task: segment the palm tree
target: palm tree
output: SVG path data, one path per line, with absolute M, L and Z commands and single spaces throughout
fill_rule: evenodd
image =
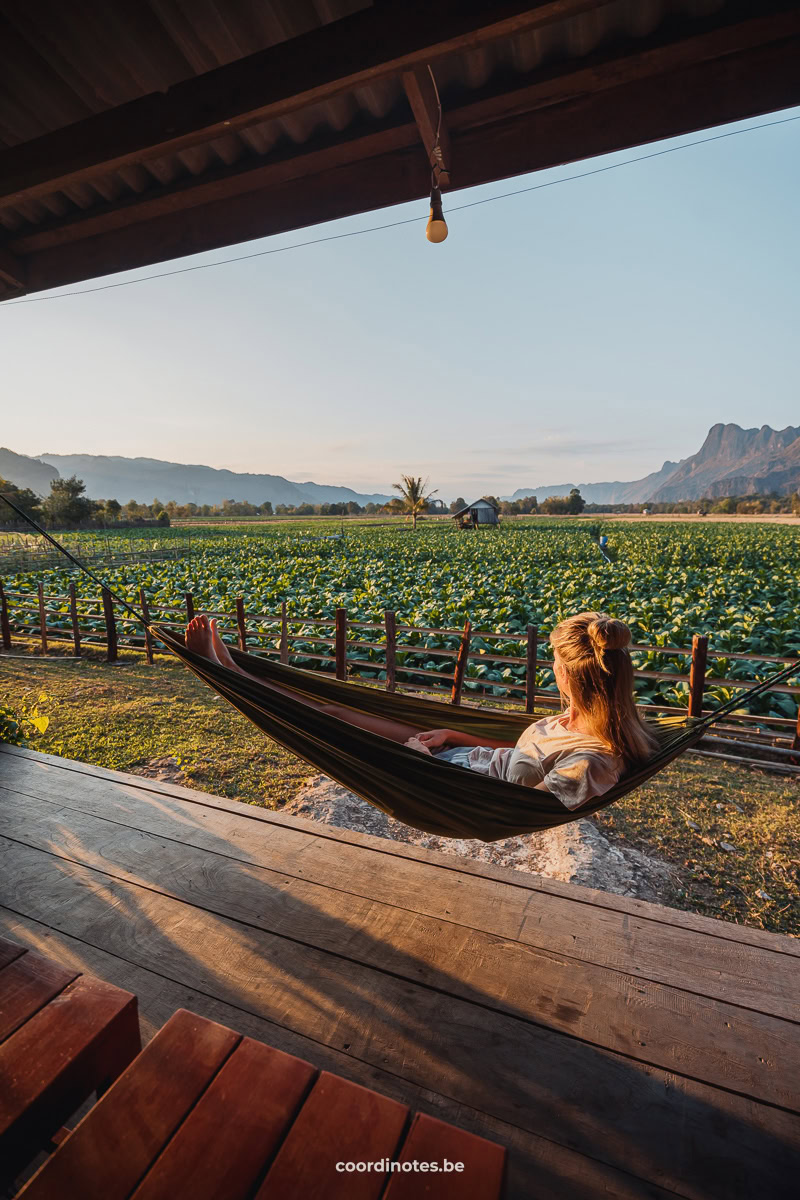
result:
M 438 489 L 427 492 L 429 480 L 423 481 L 422 477 L 417 477 L 401 475 L 402 482 L 393 484 L 393 488 L 400 493 L 400 497 L 391 500 L 391 507 L 396 511 L 406 513 L 412 517 L 414 530 L 416 529 L 418 514 L 427 510 L 429 500 L 435 495 Z

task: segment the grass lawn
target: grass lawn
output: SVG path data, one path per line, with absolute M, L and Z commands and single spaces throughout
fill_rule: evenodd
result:
M 192 788 L 276 809 L 293 796 L 315 770 L 266 738 L 174 659 L 157 655 L 155 667 L 147 666 L 141 655 L 122 651 L 119 663 L 107 665 L 97 652 L 90 651 L 78 662 L 3 658 L 1 702 L 19 711 L 46 695 L 37 708 L 51 719 L 47 730 L 29 741 L 32 748 L 118 770 L 146 774 L 161 771 Z M 800 902 L 798 884 L 800 861 L 800 781 L 687 754 L 651 781 L 593 819 L 610 838 L 666 860 L 678 869 L 678 889 L 663 902 L 708 915 L 800 937 Z

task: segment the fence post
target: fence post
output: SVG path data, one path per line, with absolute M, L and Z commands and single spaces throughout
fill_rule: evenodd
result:
M 708 636 L 694 634 L 692 642 L 692 650 L 689 685 L 690 694 L 688 716 L 698 717 L 702 714 L 708 644 Z
M 195 610 L 192 592 L 187 592 L 185 595 L 185 600 L 187 615 L 187 620 L 189 621 L 194 620 Z
M 386 639 L 386 650 L 385 654 L 386 668 L 386 690 L 392 692 L 396 691 L 396 613 L 391 610 L 385 610 L 384 616 Z
M 46 620 L 46 612 L 44 598 L 43 585 L 40 581 L 37 586 L 38 596 L 38 606 L 40 625 L 41 655 L 46 656 L 48 651 Z
M 10 626 L 7 602 L 2 583 L 0 581 L 0 633 L 2 637 L 2 646 L 5 651 L 11 650 L 11 641 Z
M 534 713 L 537 676 L 538 629 L 535 625 L 528 625 L 527 630 L 526 657 L 526 689 L 525 708 L 527 714 Z
M 335 613 L 335 660 L 336 678 L 342 680 L 346 679 L 347 670 L 346 655 L 347 629 L 347 616 L 345 608 L 336 608 Z
M 117 633 L 113 609 L 113 600 L 111 594 L 107 588 L 103 586 L 102 593 L 102 601 L 106 627 L 107 637 L 107 661 L 110 662 L 116 661 L 118 656 L 117 639 Z
M 76 657 L 81 657 L 81 641 L 80 630 L 78 620 L 76 587 L 74 582 L 70 582 L 68 589 L 74 651 Z
M 148 627 L 150 619 L 149 610 L 144 589 L 145 588 L 139 587 L 139 597 L 143 615 L 145 648 L 146 660 L 149 665 L 153 665 L 154 660 L 153 655 L 153 640 Z
M 239 644 L 239 648 L 242 652 L 246 652 L 246 631 L 243 598 L 240 597 L 235 600 L 236 610 L 236 619 L 238 631 Z
M 457 657 L 450 702 L 454 705 L 460 705 L 464 679 L 466 672 L 469 654 L 471 637 L 471 622 L 466 619 Z
M 288 630 L 287 607 L 286 601 L 283 601 L 281 607 L 280 651 L 280 660 L 281 664 L 288 665 L 289 660 L 288 645 Z

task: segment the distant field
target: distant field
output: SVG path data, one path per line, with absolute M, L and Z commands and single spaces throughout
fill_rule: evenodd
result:
M 708 633 L 714 649 L 800 657 L 800 527 L 766 522 L 605 522 L 558 518 L 506 523 L 499 528 L 459 533 L 448 521 L 425 522 L 414 534 L 406 524 L 348 525 L 335 518 L 222 527 L 205 526 L 159 530 L 132 530 L 119 540 L 128 548 L 141 545 L 143 559 L 108 568 L 109 584 L 133 598 L 141 585 L 151 604 L 182 608 L 185 591 L 194 593 L 196 607 L 231 613 L 239 595 L 250 613 L 275 613 L 286 599 L 291 617 L 329 617 L 342 605 L 352 620 L 381 621 L 386 608 L 394 609 L 401 624 L 452 629 L 469 617 L 475 630 L 521 633 L 531 622 L 546 631 L 566 615 L 587 608 L 605 609 L 629 621 L 636 643 L 687 647 L 694 633 Z M 7 590 L 33 592 L 40 577 L 48 594 L 64 594 L 69 571 L 33 570 L 3 579 Z M 686 684 L 638 680 L 639 699 L 685 705 Z M 757 663 L 715 659 L 709 667 L 710 676 L 752 679 L 765 669 Z M 190 537 L 192 554 L 166 561 L 146 561 L 147 549 Z M 792 718 L 796 712 L 794 696 L 775 694 L 761 701 L 761 711 Z M 502 688 L 504 673 L 479 662 L 480 639 L 469 672 Z M 638 656 L 639 667 L 661 670 L 674 669 L 674 661 L 654 652 Z M 592 535 L 604 527 L 614 563 L 605 562 Z M 70 547 L 96 546 L 96 534 L 69 535 Z M 432 652 L 458 644 L 446 636 L 426 640 Z M 732 693 L 721 684 L 709 692 L 709 699 L 723 701 Z M 81 577 L 78 594 L 95 596 L 96 587 Z M 68 628 L 66 601 L 52 619 Z

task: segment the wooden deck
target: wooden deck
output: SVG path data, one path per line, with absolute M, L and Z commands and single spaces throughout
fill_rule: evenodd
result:
M 179 1008 L 188 1008 L 419 1109 L 509 1147 L 508 1196 L 516 1200 L 683 1197 L 754 1200 L 796 1196 L 800 1154 L 800 944 L 795 940 L 342 831 L 181 788 L 5 746 L 0 749 L 0 928 L 9 937 L 138 994 L 145 1040 Z

